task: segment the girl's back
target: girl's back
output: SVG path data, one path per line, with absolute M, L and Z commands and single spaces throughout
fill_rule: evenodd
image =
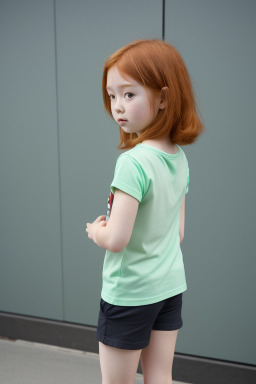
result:
M 150 304 L 185 291 L 187 288 L 182 254 L 180 246 L 179 230 L 181 205 L 184 195 L 188 192 L 189 172 L 188 163 L 184 151 L 177 144 L 177 154 L 169 154 L 153 146 L 142 143 L 123 153 L 118 157 L 114 174 L 114 178 L 111 184 L 111 192 L 115 194 L 115 188 L 120 189 L 136 198 L 140 202 L 133 229 L 131 238 L 128 244 L 121 252 L 117 253 L 106 251 L 103 269 L 103 284 L 101 297 L 109 303 L 117 305 L 141 305 Z

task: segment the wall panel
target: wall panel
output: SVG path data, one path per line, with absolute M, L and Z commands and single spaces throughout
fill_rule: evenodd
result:
M 256 14 L 256 3 L 252 1 L 202 1 L 171 0 L 166 2 L 166 40 L 175 45 L 184 58 L 191 76 L 199 106 L 206 126 L 207 132 L 192 146 L 184 147 L 190 164 L 190 192 L 186 200 L 186 225 L 184 243 L 184 260 L 188 282 L 188 290 L 184 297 L 184 306 L 183 310 L 184 322 L 183 337 L 179 345 L 179 351 L 188 354 L 252 364 L 256 364 L 255 345 L 254 341 L 256 313 L 255 300 L 255 274 L 256 264 L 254 240 L 256 207 L 254 202 L 255 190 L 255 152 L 256 128 L 255 124 L 256 80 L 255 74 L 256 62 L 255 40 L 256 32 L 255 20 Z
M 60 234 L 59 184 L 56 103 L 56 92 L 53 1 L 6 0 L 0 2 L 0 44 L 1 54 L 0 77 L 1 90 L 0 95 L 0 125 L 1 129 L 0 150 L 0 255 L 0 310 L 15 313 L 62 320 L 62 274 Z
M 65 320 L 95 326 L 97 325 L 101 288 L 101 276 L 105 250 L 96 246 L 88 237 L 85 231 L 87 222 L 93 222 L 98 216 L 106 213 L 110 184 L 112 180 L 116 159 L 121 152 L 117 147 L 119 140 L 119 127 L 104 113 L 101 87 L 102 73 L 105 59 L 117 49 L 133 40 L 141 38 L 161 38 L 162 26 L 162 2 L 153 0 L 133 1 L 116 0 L 88 2 L 80 1 L 56 0 L 57 49 L 58 65 L 58 78 L 60 134 L 61 176 L 63 234 Z

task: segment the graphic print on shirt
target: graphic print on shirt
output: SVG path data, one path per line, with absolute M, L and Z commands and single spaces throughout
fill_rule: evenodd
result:
M 114 196 L 111 190 L 109 197 L 108 198 L 108 202 L 107 209 L 106 220 L 104 221 L 108 221 L 111 213 L 113 202 Z

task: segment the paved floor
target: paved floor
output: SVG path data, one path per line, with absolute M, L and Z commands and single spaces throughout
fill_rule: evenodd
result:
M 12 341 L 7 339 L 0 339 L 0 383 L 3 384 L 64 384 L 101 384 L 101 375 L 99 358 L 98 354 L 52 346 L 43 344 L 35 343 L 19 340 Z M 143 384 L 143 376 L 140 374 L 136 374 L 135 384 Z M 186 384 L 174 380 L 172 384 Z

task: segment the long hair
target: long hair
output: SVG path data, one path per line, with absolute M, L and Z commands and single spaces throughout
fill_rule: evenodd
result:
M 181 56 L 175 48 L 167 42 L 157 39 L 143 39 L 136 40 L 121 48 L 108 57 L 104 65 L 102 81 L 102 87 L 104 107 L 110 117 L 113 118 L 111 110 L 111 102 L 106 89 L 107 81 L 107 75 L 109 68 L 115 65 L 123 77 L 127 75 L 132 78 L 145 87 L 149 97 L 150 106 L 152 107 L 154 95 L 160 92 L 163 87 L 167 87 L 164 93 L 166 104 L 164 109 L 159 109 L 157 116 L 146 128 L 141 131 L 139 136 L 135 133 L 125 133 L 119 125 L 120 137 L 120 142 L 117 149 L 129 149 L 133 147 L 144 140 L 158 138 L 169 134 L 170 140 L 179 145 L 187 145 L 193 143 L 203 131 L 205 129 L 199 117 L 195 100 L 193 89 L 188 71 Z

